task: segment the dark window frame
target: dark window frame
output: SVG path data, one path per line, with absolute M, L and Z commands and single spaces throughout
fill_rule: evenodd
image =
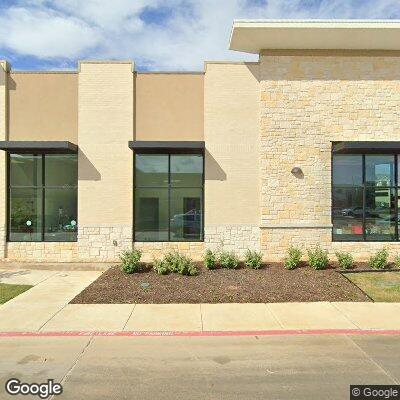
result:
M 7 211 L 6 215 L 7 221 L 6 241 L 12 243 L 71 243 L 78 242 L 77 231 L 74 240 L 65 241 L 55 240 L 45 240 L 45 227 L 46 229 L 45 220 L 45 193 L 46 189 L 65 189 L 65 186 L 45 186 L 45 175 L 46 171 L 45 164 L 46 155 L 61 155 L 70 154 L 63 152 L 60 153 L 41 151 L 24 152 L 18 151 L 7 151 L 7 173 L 6 177 L 7 199 Z M 10 239 L 11 205 L 11 188 L 32 189 L 36 189 L 41 191 L 41 232 L 40 230 L 41 240 L 29 241 L 14 240 Z M 11 186 L 11 154 L 41 156 L 42 170 L 42 180 L 40 186 L 23 185 Z M 77 184 L 73 186 L 71 185 L 67 187 L 70 189 L 74 189 L 78 190 L 78 178 L 77 180 Z M 77 198 L 77 212 L 76 221 L 78 227 L 78 195 Z
M 133 178 L 134 182 L 133 187 L 133 215 L 132 234 L 133 242 L 140 243 L 174 243 L 197 242 L 204 242 L 204 215 L 205 205 L 204 201 L 205 193 L 205 157 L 204 152 L 195 151 L 190 151 L 190 149 L 186 149 L 183 151 L 175 150 L 177 151 L 160 149 L 157 151 L 152 150 L 148 151 L 135 151 L 133 154 Z M 136 240 L 136 206 L 135 202 L 136 196 L 136 189 L 142 189 L 140 188 L 167 189 L 168 191 L 168 240 L 154 240 L 148 241 L 140 240 Z M 171 223 L 170 219 L 171 209 L 171 189 L 175 189 L 201 189 L 201 196 L 202 211 L 201 220 L 200 239 L 182 240 L 171 240 Z M 163 187 L 161 186 L 148 186 L 136 185 L 136 155 L 153 155 L 155 154 L 164 155 L 168 155 L 168 185 Z M 202 182 L 201 187 L 197 186 L 183 186 L 175 187 L 171 185 L 171 156 L 176 155 L 183 155 L 181 154 L 190 155 L 202 155 Z
M 393 152 L 389 153 L 389 152 L 380 153 L 376 152 L 350 153 L 336 153 L 332 150 L 331 155 L 331 222 L 332 226 L 331 233 L 331 242 L 347 242 L 356 243 L 363 242 L 368 243 L 379 242 L 383 243 L 394 242 L 400 242 L 399 233 L 399 210 L 398 205 L 400 185 L 399 178 L 399 170 L 398 172 L 400 158 L 398 153 Z M 333 213 L 334 189 L 342 187 L 344 185 L 335 185 L 333 179 L 333 174 L 334 156 L 336 155 L 351 156 L 358 155 L 362 155 L 362 183 L 358 186 L 352 186 L 353 188 L 358 187 L 362 189 L 362 206 L 363 210 L 362 215 L 362 228 L 363 232 L 359 240 L 351 239 L 338 239 L 334 232 L 334 217 Z M 389 239 L 385 240 L 379 239 L 367 239 L 366 226 L 366 193 L 368 188 L 376 188 L 376 186 L 366 184 L 366 164 L 365 160 L 367 155 L 391 155 L 394 159 L 394 185 L 379 186 L 378 189 L 385 189 L 394 190 L 394 204 L 395 230 L 394 239 Z

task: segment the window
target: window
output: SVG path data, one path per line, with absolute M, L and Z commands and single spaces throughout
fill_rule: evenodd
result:
M 76 241 L 77 234 L 77 154 L 9 154 L 8 159 L 9 176 L 8 203 L 9 210 L 8 223 L 8 241 L 34 241 Z
M 135 241 L 203 241 L 203 155 L 199 154 L 135 154 Z
M 399 240 L 398 227 L 399 220 L 398 213 L 398 155 L 377 155 L 373 154 L 355 155 L 342 155 L 334 154 L 332 169 L 332 208 L 333 240 L 338 241 L 394 241 Z

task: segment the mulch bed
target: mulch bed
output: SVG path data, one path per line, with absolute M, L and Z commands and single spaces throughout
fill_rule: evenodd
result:
M 118 303 L 201 303 L 284 302 L 339 301 L 371 301 L 368 297 L 357 287 L 339 273 L 333 264 L 326 270 L 316 271 L 307 266 L 302 266 L 293 270 L 286 270 L 280 263 L 271 263 L 258 270 L 240 268 L 236 270 L 218 269 L 210 271 L 201 266 L 199 276 L 189 277 L 176 274 L 164 275 L 158 275 L 150 269 L 144 272 L 128 275 L 121 271 L 119 267 L 111 267 L 70 302 L 77 304 Z M 361 269 L 366 266 L 358 265 L 355 270 Z

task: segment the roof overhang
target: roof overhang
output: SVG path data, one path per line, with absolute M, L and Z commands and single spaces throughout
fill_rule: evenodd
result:
M 372 141 L 343 141 L 339 142 L 332 142 L 332 152 L 336 154 L 352 154 L 369 153 L 373 154 L 400 153 L 400 141 L 378 141 L 380 142 Z
M 129 141 L 129 148 L 138 153 L 153 153 L 170 152 L 193 153 L 203 153 L 205 148 L 205 141 Z
M 278 49 L 325 49 L 348 50 L 400 50 L 400 20 L 395 20 L 235 20 L 233 24 L 230 41 L 230 49 L 243 52 L 259 54 L 261 50 Z
M 26 153 L 38 152 L 53 153 L 60 153 L 73 154 L 78 152 L 78 146 L 68 141 L 0 141 L 0 150 L 3 150 L 11 152 Z

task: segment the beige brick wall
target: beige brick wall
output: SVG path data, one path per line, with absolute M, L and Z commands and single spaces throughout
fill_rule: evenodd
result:
M 78 105 L 78 140 L 79 144 L 78 199 L 78 254 L 80 260 L 103 261 L 115 261 L 119 252 L 132 246 L 132 215 L 133 157 L 127 141 L 133 140 L 134 100 L 132 62 L 81 62 L 80 67 L 78 87 L 79 98 Z
M 383 243 L 331 243 L 331 141 L 352 140 L 400 140 L 399 108 L 400 100 L 400 54 L 365 53 L 359 54 L 331 52 L 272 52 L 263 53 L 260 59 L 261 109 L 261 219 L 265 227 L 262 231 L 262 247 L 265 257 L 271 259 L 281 259 L 289 243 L 302 243 L 306 245 L 320 243 L 331 250 L 341 248 L 351 250 L 358 259 L 366 259 L 366 250 L 384 247 Z M 300 167 L 305 176 L 297 177 L 291 174 L 292 167 Z M 387 247 L 400 251 L 400 243 L 389 243 Z
M 204 105 L 204 135 L 206 144 L 205 165 L 205 241 L 207 247 L 217 247 L 222 241 L 227 248 L 236 249 L 240 252 L 245 248 L 259 247 L 259 241 L 253 233 L 254 227 L 258 227 L 260 222 L 259 214 L 260 202 L 259 160 L 260 156 L 259 145 L 260 126 L 259 101 L 259 63 L 206 63 Z

